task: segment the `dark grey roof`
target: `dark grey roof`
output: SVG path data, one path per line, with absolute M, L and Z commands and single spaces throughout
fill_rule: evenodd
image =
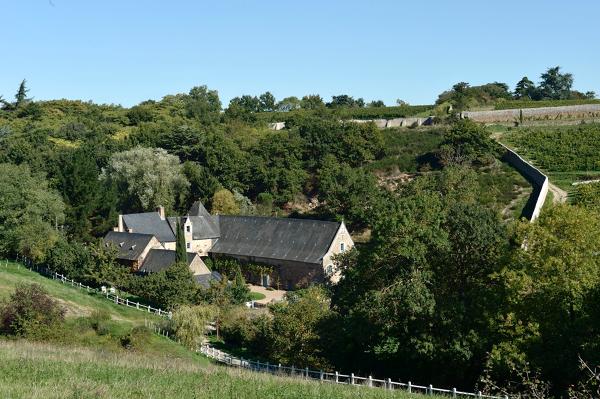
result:
M 117 258 L 125 260 L 137 260 L 153 238 L 153 234 L 145 234 L 121 232 L 109 231 L 104 238 L 105 245 L 114 245 L 118 250 Z
M 216 281 L 214 282 L 219 282 L 223 279 L 222 278 L 221 274 L 216 271 L 212 271 L 211 273 L 202 274 L 194 276 L 194 280 L 200 285 L 204 288 L 206 289 L 210 288 L 210 286 L 211 282 Z
M 207 215 L 209 216 L 188 216 L 192 223 L 192 235 L 194 240 L 200 239 L 217 238 L 220 236 L 220 231 L 216 216 Z
M 341 223 L 302 219 L 261 217 L 253 216 L 228 216 L 222 215 L 218 217 L 221 235 L 210 252 L 217 254 L 246 256 L 311 263 L 320 263 L 330 246 Z
M 218 238 L 219 236 L 219 227 L 216 218 L 210 215 L 206 216 L 188 216 L 179 218 L 182 226 L 184 225 L 187 219 L 190 219 L 192 226 L 192 238 L 195 240 Z M 176 225 L 178 217 L 169 217 L 168 222 L 172 230 L 176 233 Z
M 175 263 L 176 257 L 176 251 L 172 250 L 156 249 L 151 249 L 145 259 L 142 265 L 139 270 L 146 273 L 153 273 L 161 271 L 166 269 L 170 266 Z M 193 261 L 197 254 L 193 253 L 187 253 L 187 260 L 188 266 Z
M 200 201 L 195 201 L 188 212 L 189 217 L 190 216 L 211 216 L 204 206 Z
M 162 220 L 157 212 L 150 212 L 146 213 L 128 214 L 122 216 L 126 228 L 131 229 L 134 233 L 151 234 L 155 236 L 160 242 L 171 242 L 175 241 L 175 236 L 167 220 Z

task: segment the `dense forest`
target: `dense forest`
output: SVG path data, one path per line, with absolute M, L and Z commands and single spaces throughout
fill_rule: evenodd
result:
M 175 309 L 177 317 L 200 317 L 215 321 L 220 339 L 255 356 L 300 367 L 347 370 L 380 376 L 503 393 L 519 392 L 527 397 L 561 396 L 592 397 L 597 388 L 585 367 L 597 365 L 600 358 L 600 314 L 596 303 L 600 294 L 600 219 L 593 195 L 578 204 L 549 207 L 536 223 L 508 219 L 501 215 L 517 185 L 527 186 L 523 179 L 510 173 L 500 160 L 501 152 L 485 127 L 453 115 L 479 94 L 464 84 L 441 96 L 438 105 L 451 104 L 454 111 L 441 113 L 433 127 L 382 131 L 373 124 L 344 123 L 346 118 L 417 115 L 435 107 L 389 106 L 341 95 L 326 104 L 318 94 L 278 101 L 270 94 L 235 97 L 224 111 L 217 92 L 204 86 L 128 108 L 67 100 L 33 101 L 23 81 L 13 101 L 4 100 L 0 115 L 0 251 L 3 256 L 24 255 L 90 285 L 111 284 L 158 305 Z M 229 280 L 202 291 L 193 284 L 188 271 L 180 264 L 149 276 L 134 276 L 113 262 L 113 254 L 98 241 L 116 222 L 117 213 L 147 211 L 163 204 L 171 215 L 184 212 L 199 198 L 215 213 L 268 215 L 344 220 L 354 234 L 368 232 L 362 243 L 336 260 L 344 275 L 338 285 L 313 286 L 290 293 L 287 301 L 271 307 L 269 314 L 252 314 L 239 306 L 248 297 L 239 265 L 223 260 L 209 265 L 226 272 Z M 540 84 L 540 98 L 564 98 L 571 84 L 556 70 Z M 381 171 L 409 173 L 393 186 L 381 179 Z M 285 130 L 269 131 L 267 121 L 286 121 Z M 484 92 L 509 92 L 504 86 L 494 84 Z M 541 141 L 538 134 L 527 140 Z

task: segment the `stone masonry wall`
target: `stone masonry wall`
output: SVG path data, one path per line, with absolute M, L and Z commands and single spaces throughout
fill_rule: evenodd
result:
M 533 186 L 533 190 L 527 203 L 522 212 L 522 216 L 533 222 L 539 215 L 546 199 L 548 191 L 549 182 L 547 176 L 522 158 L 516 153 L 507 147 L 503 145 L 506 150 L 503 159 L 523 175 Z

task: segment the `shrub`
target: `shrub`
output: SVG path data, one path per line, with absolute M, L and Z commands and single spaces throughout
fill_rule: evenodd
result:
M 39 339 L 47 338 L 53 335 L 64 320 L 65 310 L 54 299 L 50 297 L 45 289 L 38 284 L 21 284 L 16 287 L 14 292 L 10 297 L 8 302 L 1 308 L 0 315 L 0 327 L 3 333 L 10 335 Z
M 109 333 L 109 327 L 107 322 L 111 320 L 111 317 L 109 312 L 105 310 L 94 310 L 89 317 L 90 327 L 95 330 L 98 335 L 105 335 Z
M 125 335 L 120 338 L 121 345 L 126 349 L 131 350 L 138 350 L 147 345 L 150 339 L 152 333 L 147 327 L 143 326 L 135 326 L 129 333 Z

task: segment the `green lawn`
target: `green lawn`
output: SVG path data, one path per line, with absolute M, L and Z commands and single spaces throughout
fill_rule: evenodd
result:
M 266 298 L 266 297 L 263 293 L 255 292 L 250 292 L 250 299 L 253 300 L 261 300 Z
M 0 390 L 4 398 L 242 398 L 417 398 L 421 396 L 399 391 L 387 391 L 379 388 L 353 387 L 284 378 L 215 366 L 205 366 L 183 359 L 177 359 L 161 356 L 140 355 L 136 353 L 114 354 L 88 348 L 60 346 L 19 341 L 0 340 Z

